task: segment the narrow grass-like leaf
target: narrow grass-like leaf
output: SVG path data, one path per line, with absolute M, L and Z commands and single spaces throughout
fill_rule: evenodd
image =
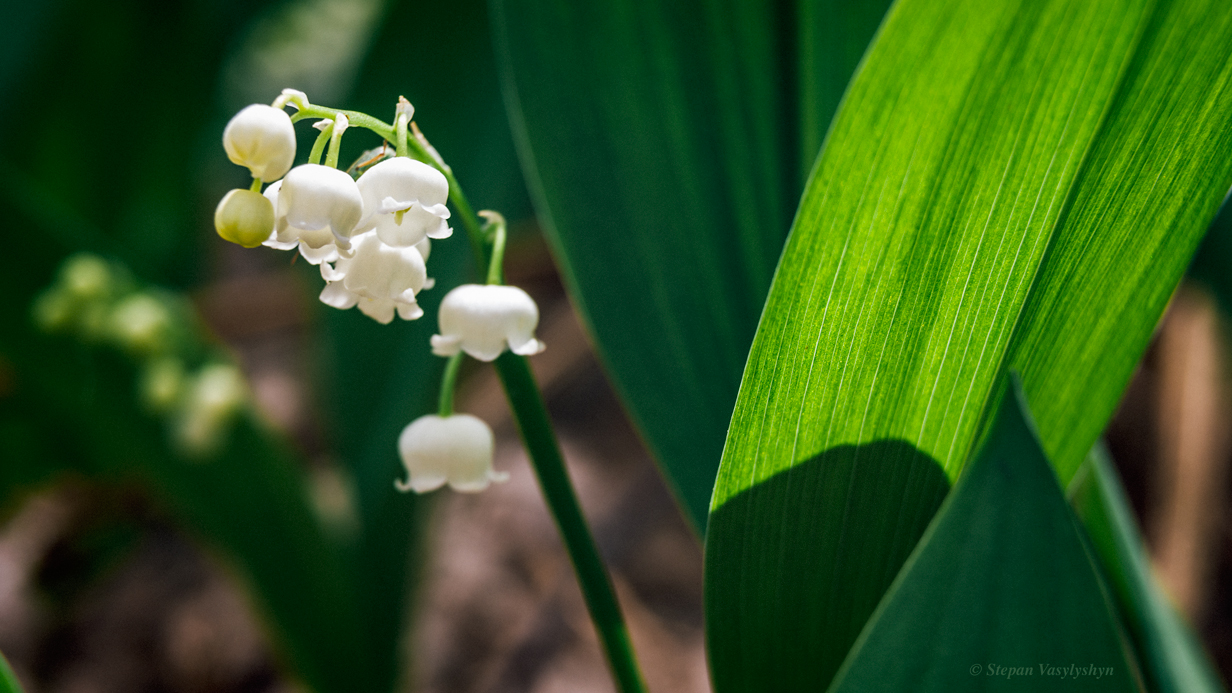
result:
M 574 300 L 584 315 L 610 376 L 696 527 L 702 529 L 740 374 L 801 186 L 801 170 L 812 162 L 843 88 L 887 5 L 886 0 L 788 3 L 625 0 L 600 3 L 564 3 L 541 0 L 493 0 L 499 55 L 504 58 L 507 102 L 540 218 Z
M 902 560 L 901 544 L 919 538 L 921 510 L 936 494 L 928 459 L 953 480 L 968 458 L 997 403 L 993 386 L 1005 363 L 1019 368 L 1040 422 L 1041 439 L 1062 479 L 1067 480 L 1104 425 L 1192 252 L 1232 181 L 1232 62 L 1232 5 L 1202 0 L 982 1 L 903 0 L 894 6 L 847 94 L 810 180 L 768 300 L 741 387 L 713 500 L 707 562 L 709 633 L 717 689 L 736 690 L 781 671 L 821 661 L 819 680 L 827 680 L 864 620 L 841 604 L 874 605 Z M 792 500 L 730 503 L 845 446 L 859 449 L 888 440 L 901 441 L 912 454 L 883 450 L 884 459 L 861 453 L 850 474 L 794 490 Z M 835 546 L 816 579 L 784 579 L 780 567 L 819 546 Z M 835 523 L 808 527 L 797 522 L 837 496 L 842 508 Z M 787 630 L 769 604 L 791 604 L 817 620 Z M 856 517 L 885 517 L 865 532 L 850 531 Z M 877 508 L 859 504 L 874 493 L 865 486 L 883 489 Z M 911 474 L 923 479 L 916 485 L 897 481 Z
M 838 693 L 856 693 L 909 691 L 948 693 L 995 690 L 1056 690 L 1069 685 L 1084 691 L 1140 691 L 1139 675 L 1104 585 L 1086 549 L 1078 524 L 1031 428 L 1025 402 L 1018 392 L 1004 398 L 988 441 L 955 486 L 856 643 L 829 690 Z
M 1073 504 L 1086 529 L 1137 649 L 1150 689 L 1162 693 L 1216 693 L 1225 689 L 1197 638 L 1156 584 L 1143 548 L 1143 543 L 1118 476 L 1101 444 L 1094 449 L 1070 489 Z
M 23 690 L 9 664 L 3 654 L 0 654 L 0 693 L 23 693 Z

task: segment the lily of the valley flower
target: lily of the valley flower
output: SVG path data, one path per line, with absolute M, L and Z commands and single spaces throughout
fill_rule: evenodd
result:
M 347 309 L 358 305 L 362 312 L 383 324 L 391 322 L 395 312 L 404 320 L 418 319 L 424 313 L 416 301 L 416 294 L 423 289 L 427 278 L 425 263 L 419 251 L 414 247 L 399 248 L 384 244 L 373 230 L 354 237 L 351 257 L 340 257 L 332 267 L 328 262 L 321 265 L 321 276 L 328 282 L 320 297 L 321 301 L 336 308 Z
M 360 177 L 357 184 L 363 197 L 365 218 L 360 222 L 357 233 L 375 229 L 382 241 L 389 245 L 400 247 L 413 246 L 426 237 L 439 239 L 449 237 L 453 230 L 446 224 L 451 214 L 445 205 L 448 198 L 448 182 L 442 173 L 431 166 L 406 157 L 394 157 L 380 162 L 373 166 Z
M 493 471 L 494 436 L 488 425 L 476 417 L 466 414 L 455 414 L 445 417 L 429 415 L 416 419 L 403 430 L 398 441 L 399 452 L 408 475 L 408 481 L 394 481 L 398 490 L 422 493 L 439 488 L 447 483 L 455 490 L 465 492 L 476 492 L 484 490 L 493 482 L 502 482 L 508 479 L 508 474 Z
M 225 240 L 249 248 L 261 245 L 271 234 L 274 227 L 274 207 L 270 199 L 260 193 L 251 190 L 235 189 L 227 193 L 217 206 L 214 217 L 216 232 Z
M 448 293 L 442 302 L 439 312 L 440 334 L 431 337 L 432 352 L 439 356 L 451 356 L 461 351 L 481 361 L 493 361 L 507 348 L 520 355 L 530 355 L 542 351 L 545 345 L 533 336 L 539 318 L 537 306 L 527 293 L 516 287 L 497 285 L 481 285 L 470 284 L 459 286 Z
M 254 104 L 244 108 L 231 119 L 224 130 L 223 142 L 227 155 L 232 162 L 249 168 L 254 177 L 267 181 L 279 179 L 291 168 L 296 151 L 296 141 L 293 125 L 289 116 L 282 109 L 260 104 Z
M 275 240 L 284 245 L 298 240 L 301 248 L 305 246 L 314 250 L 324 250 L 333 244 L 343 251 L 349 250 L 349 239 L 363 214 L 363 200 L 353 179 L 343 171 L 317 164 L 303 164 L 291 170 L 282 181 L 276 193 Z
M 340 257 L 331 232 L 323 231 L 309 235 L 324 237 L 328 239 L 323 245 L 315 248 L 296 237 L 285 242 L 278 240 L 278 235 L 271 223 L 267 233 L 268 238 L 263 241 L 262 245 L 281 250 L 293 250 L 298 249 L 301 255 L 311 264 L 319 265 L 323 262 L 333 262 Z M 274 209 L 277 209 L 279 192 L 283 181 L 279 181 L 267 186 L 263 194 L 271 203 Z

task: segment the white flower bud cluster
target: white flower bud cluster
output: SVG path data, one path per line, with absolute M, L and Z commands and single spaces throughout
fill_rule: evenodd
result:
M 243 376 L 233 364 L 212 361 L 190 371 L 183 354 L 201 351 L 200 337 L 196 335 L 195 320 L 183 300 L 165 292 L 140 288 L 124 267 L 85 252 L 68 258 L 61 266 L 56 281 L 33 302 L 33 318 L 44 331 L 71 334 L 87 342 L 112 346 L 128 354 L 139 367 L 138 397 L 149 412 L 167 417 L 173 441 L 184 454 L 198 458 L 217 449 L 223 443 L 233 421 L 244 409 L 250 398 Z

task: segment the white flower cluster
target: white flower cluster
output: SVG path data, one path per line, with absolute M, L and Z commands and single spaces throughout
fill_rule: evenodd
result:
M 405 156 L 383 159 L 355 178 L 331 165 L 308 163 L 292 168 L 297 143 L 291 118 L 279 106 L 288 102 L 302 109 L 310 107 L 304 94 L 287 89 L 274 106 L 250 105 L 238 113 L 225 128 L 222 144 L 232 162 L 249 168 L 255 180 L 252 190 L 230 190 L 217 207 L 214 225 L 222 238 L 246 247 L 262 245 L 284 250 L 296 250 L 309 262 L 318 266 L 326 285 L 320 295 L 321 302 L 340 309 L 356 307 L 380 323 L 391 323 L 395 314 L 408 321 L 424 315 L 415 298 L 420 291 L 433 287 L 425 266 L 430 253 L 430 240 L 450 237 L 449 182 L 437 168 Z M 540 352 L 544 345 L 533 336 L 540 315 L 532 298 L 517 287 L 469 284 L 453 288 L 442 301 L 439 313 L 440 333 L 431 338 L 432 351 L 441 357 L 465 353 L 480 361 L 494 361 L 507 349 L 524 356 Z M 420 417 L 404 428 L 398 447 L 409 479 L 395 483 L 400 491 L 426 492 L 448 484 L 457 491 L 476 492 L 508 476 L 492 470 L 493 435 L 486 423 L 471 415 L 451 413 L 447 406 L 445 414 Z M 331 142 L 331 164 L 336 162 L 337 140 L 350 124 L 346 115 L 340 113 L 315 124 Z M 398 108 L 397 136 L 402 137 L 414 109 L 403 99 Z M 273 181 L 261 193 L 259 184 Z M 451 374 L 443 386 L 453 387 Z
M 394 157 L 375 164 L 356 179 L 342 170 L 311 162 L 292 168 L 296 144 L 293 122 L 283 109 L 254 104 L 237 113 L 224 131 L 223 144 L 232 162 L 248 167 L 256 179 L 273 182 L 262 194 L 252 190 L 233 189 L 221 200 L 215 214 L 216 229 L 223 238 L 247 247 L 262 245 L 284 250 L 298 250 L 305 260 L 319 267 L 326 285 L 319 298 L 328 305 L 344 309 L 355 307 L 382 324 L 391 322 L 395 314 L 409 321 L 423 315 L 415 299 L 418 292 L 432 285 L 425 266 L 430 240 L 449 237 L 448 183 L 444 175 L 432 166 L 406 157 Z M 349 126 L 346 115 L 320 122 L 337 136 Z

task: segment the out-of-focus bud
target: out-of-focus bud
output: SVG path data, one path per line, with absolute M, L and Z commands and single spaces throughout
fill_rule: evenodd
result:
M 179 402 L 185 386 L 184 364 L 178 357 L 164 357 L 147 363 L 141 376 L 140 391 L 141 400 L 149 410 L 157 412 L 169 411 Z
M 115 305 L 111 312 L 109 320 L 109 331 L 116 344 L 127 351 L 139 354 L 149 354 L 159 352 L 167 346 L 172 320 L 169 310 L 160 300 L 146 293 L 136 293 L 125 298 Z
M 270 199 L 260 193 L 251 190 L 233 189 L 223 197 L 216 209 L 214 219 L 216 231 L 224 240 L 249 248 L 258 246 L 269 239 L 274 228 L 275 211 Z
M 293 164 L 296 148 L 294 128 L 290 118 L 282 109 L 260 104 L 254 104 L 244 108 L 231 119 L 224 130 L 223 143 L 228 156 L 232 162 L 249 168 L 253 176 L 264 181 L 274 181 L 286 174 Z
M 248 390 L 242 375 L 236 367 L 226 364 L 212 364 L 204 366 L 188 386 L 176 432 L 177 439 L 186 452 L 196 455 L 207 454 L 217 449 L 224 439 L 229 423 L 248 400 Z
M 113 290 L 115 281 L 112 270 L 106 261 L 99 257 L 88 253 L 79 253 L 67 259 L 62 266 L 60 274 L 60 282 L 66 292 L 75 299 L 90 300 L 106 296 Z

